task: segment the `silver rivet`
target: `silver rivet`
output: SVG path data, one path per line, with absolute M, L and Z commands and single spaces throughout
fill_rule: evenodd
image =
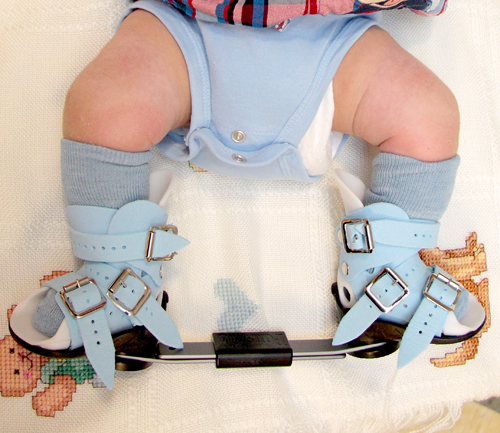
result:
M 233 131 L 231 134 L 231 138 L 234 142 L 238 143 L 242 143 L 246 138 L 246 136 L 244 132 L 240 131 L 236 130 L 238 131 Z
M 343 274 L 347 276 L 349 272 L 349 270 L 348 266 L 346 262 L 343 262 L 341 267 L 342 269 Z
M 246 158 L 242 155 L 238 154 L 233 154 L 232 157 L 236 162 L 242 163 L 246 162 Z

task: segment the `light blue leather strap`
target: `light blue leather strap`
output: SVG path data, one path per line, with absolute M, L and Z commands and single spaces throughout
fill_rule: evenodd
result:
M 175 324 L 166 311 L 162 309 L 153 296 L 152 290 L 145 282 L 148 276 L 138 277 L 140 270 L 135 268 L 118 269 L 106 263 L 85 263 L 81 271 L 96 281 L 100 282 L 100 286 L 104 291 L 106 298 L 110 300 L 106 308 L 112 315 L 107 318 L 113 333 L 116 327 L 123 330 L 123 322 L 131 323 L 135 326 L 143 325 L 164 344 L 171 347 L 182 348 L 183 344 Z
M 341 320 L 333 338 L 332 345 L 335 346 L 340 346 L 356 339 L 370 326 L 379 318 L 382 313 L 365 294 L 363 295 Z
M 402 221 L 386 219 L 371 221 L 372 233 L 376 242 L 389 245 L 423 249 L 424 248 L 434 248 L 437 244 L 438 235 L 440 226 L 440 223 L 427 223 L 411 221 Z
M 372 324 L 383 314 L 389 312 L 405 298 L 409 293 L 406 283 L 391 269 L 386 268 L 380 273 L 374 279 L 367 287 L 364 294 L 345 315 L 339 324 L 332 343 L 333 346 L 344 344 L 357 338 Z
M 150 297 L 139 311 L 136 316 L 143 325 L 163 344 L 173 348 L 179 349 L 183 349 L 183 343 L 176 326 L 172 319 L 170 317 L 152 297 Z
M 150 230 L 127 234 L 91 234 L 79 232 L 71 228 L 70 231 L 73 244 L 73 252 L 76 257 L 84 260 L 96 262 L 126 262 L 134 260 L 144 260 L 146 255 L 150 234 Z M 189 242 L 183 238 L 167 230 L 156 230 L 154 233 L 154 239 L 151 244 L 152 258 L 164 258 L 173 253 L 186 246 Z
M 76 320 L 81 334 L 86 355 L 92 366 L 100 378 L 109 389 L 113 388 L 114 381 L 115 361 L 115 350 L 111 334 L 107 325 L 106 316 L 104 310 L 99 310 Z
M 63 313 L 67 322 L 70 333 L 71 341 L 70 349 L 81 347 L 83 345 L 82 341 L 75 318 L 71 315 L 67 306 L 63 302 L 59 294 L 56 294 L 55 300 Z M 48 281 L 43 284 L 42 287 L 49 287 L 59 293 L 63 288 L 63 286 L 73 283 L 78 279 L 85 278 L 85 275 L 80 272 L 70 272 L 72 273 L 67 273 L 54 279 Z
M 411 221 L 404 221 L 385 219 L 370 220 L 366 219 L 344 219 L 341 224 L 342 235 L 345 237 L 345 243 L 350 251 L 361 253 L 367 254 L 367 248 L 369 244 L 367 237 L 371 236 L 373 243 L 393 246 L 419 249 L 428 248 L 434 248 L 437 244 L 439 228 L 439 223 L 427 223 Z
M 63 312 L 69 312 L 70 315 L 76 322 L 85 350 L 86 355 L 96 372 L 109 389 L 112 389 L 114 381 L 114 358 L 115 352 L 113 342 L 104 311 L 107 301 L 94 281 L 84 277 L 66 285 L 62 289 L 59 293 L 60 297 L 56 298 L 59 306 L 62 308 Z
M 365 292 L 342 319 L 336 332 L 334 340 L 335 344 L 343 344 L 358 337 L 379 317 L 383 320 L 401 324 L 406 324 L 410 321 L 412 314 L 418 307 L 421 301 L 423 288 L 431 273 L 431 269 L 424 264 L 416 253 L 392 270 L 396 277 L 387 273 L 380 279 L 380 274 L 371 280 L 377 282 L 368 290 L 379 300 L 374 303 Z M 376 304 L 388 307 L 400 298 L 403 290 L 397 279 L 402 280 L 409 290 L 409 294 L 394 305 L 390 311 L 383 312 Z
M 350 219 L 346 218 L 338 227 L 339 241 L 342 247 L 341 254 L 341 263 L 345 262 L 348 267 L 349 272 L 344 274 L 344 279 L 351 282 L 367 269 L 383 267 L 395 262 L 400 263 L 410 258 L 423 248 L 431 248 L 436 247 L 439 228 L 439 223 L 428 223 L 416 221 L 404 220 L 354 218 Z
M 380 244 L 376 244 L 374 251 L 370 254 L 365 254 L 361 253 L 355 254 L 348 254 L 341 250 L 340 259 L 341 266 L 345 262 L 348 267 L 348 273 L 344 275 L 345 280 L 351 282 L 354 280 L 361 274 L 370 268 L 379 269 L 394 263 L 400 263 L 410 259 L 418 253 L 418 249 L 412 249 L 401 247 L 397 247 Z
M 168 346 L 181 349 L 183 344 L 175 324 L 168 314 L 161 307 L 156 301 L 151 294 L 150 288 L 130 269 L 126 269 L 110 287 L 107 295 L 116 306 L 122 311 L 129 315 L 131 319 L 143 325 L 162 343 Z
M 453 310 L 463 289 L 458 283 L 442 270 L 438 267 L 434 266 L 432 274 L 426 288 L 426 294 L 409 323 L 403 337 L 399 351 L 398 364 L 398 368 L 402 368 L 425 350 L 435 336 L 440 336 L 447 316 Z

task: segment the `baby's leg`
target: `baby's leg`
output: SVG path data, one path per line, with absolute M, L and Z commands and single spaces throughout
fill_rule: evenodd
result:
M 341 64 L 334 81 L 336 113 L 332 129 L 362 138 L 382 151 L 410 157 L 424 161 L 438 161 L 451 158 L 456 154 L 458 143 L 459 115 L 456 100 L 448 88 L 426 67 L 397 44 L 389 34 L 377 27 L 371 27 L 350 50 Z
M 161 140 L 168 132 L 189 122 L 191 106 L 187 68 L 178 45 L 165 27 L 157 18 L 145 11 L 135 11 L 125 19 L 112 39 L 77 78 L 68 92 L 64 111 L 61 167 L 66 198 L 69 205 L 93 206 L 118 209 L 130 202 L 149 199 L 149 172 L 150 148 Z M 54 301 L 55 292 L 49 292 L 32 320 L 35 328 L 46 335 L 51 336 L 55 334 L 63 318 L 62 312 Z
M 411 217 L 438 220 L 446 208 L 452 191 L 458 162 L 457 152 L 459 129 L 459 114 L 456 100 L 448 88 L 426 67 L 403 49 L 385 31 L 373 26 L 359 40 L 346 55 L 334 79 L 335 111 L 333 130 L 360 137 L 372 145 L 379 147 L 381 153 L 375 158 L 372 184 L 367 196 L 367 204 L 378 201 L 393 203 L 403 208 Z
M 378 337 L 385 339 L 392 332 L 379 319 L 384 312 L 383 321 L 397 323 L 400 328 L 394 335 L 395 341 L 404 333 L 399 349 L 398 368 L 407 365 L 436 339 L 441 343 L 459 342 L 474 336 L 485 323 L 485 312 L 479 303 L 451 276 L 437 267 L 427 267 L 418 256 L 419 249 L 436 247 L 439 220 L 445 211 L 451 196 L 459 161 L 457 151 L 459 127 L 459 114 L 455 99 L 447 87 L 428 69 L 398 46 L 385 31 L 374 27 L 363 35 L 347 54 L 334 80 L 335 114 L 333 122 L 334 130 L 358 136 L 380 149 L 373 163 L 372 181 L 362 207 L 354 192 L 356 183 L 348 174 L 339 173 L 340 187 L 349 210 L 342 221 L 338 235 L 342 241 L 336 293 L 342 306 L 349 309 L 337 328 L 333 344 L 341 345 L 360 337 L 377 320 L 382 330 Z M 377 338 L 377 328 L 371 328 L 372 338 Z
M 77 78 L 68 92 L 64 111 L 63 134 L 66 139 L 92 144 L 127 152 L 140 152 L 147 151 L 156 144 L 172 129 L 189 123 L 191 107 L 188 73 L 182 53 L 174 39 L 165 27 L 157 18 L 145 11 L 139 9 L 127 17 L 118 29 L 116 34 L 98 55 Z

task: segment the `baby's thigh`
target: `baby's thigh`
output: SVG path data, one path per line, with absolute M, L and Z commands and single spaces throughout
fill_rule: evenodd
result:
M 431 161 L 451 158 L 456 152 L 458 144 L 459 115 L 456 101 L 452 93 L 440 79 L 423 64 L 397 44 L 391 36 L 380 28 L 372 27 L 355 44 L 344 58 L 333 81 L 335 103 L 334 130 L 363 138 L 372 145 L 379 146 L 382 151 L 399 154 L 422 160 Z
M 64 111 L 63 134 L 65 138 L 126 151 L 145 151 L 158 142 L 170 131 L 189 122 L 191 110 L 191 101 L 187 68 L 182 53 L 174 39 L 162 23 L 155 17 L 147 12 L 140 10 L 134 12 L 127 17 L 118 29 L 116 34 L 97 56 L 78 76 L 68 92 Z

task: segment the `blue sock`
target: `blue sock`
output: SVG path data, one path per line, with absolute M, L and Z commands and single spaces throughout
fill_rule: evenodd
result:
M 453 191 L 456 175 L 460 160 L 458 155 L 448 160 L 436 162 L 424 162 L 408 157 L 386 153 L 380 153 L 374 158 L 373 165 L 372 183 L 365 199 L 365 205 L 382 202 L 395 204 L 400 207 L 412 218 L 439 221 L 447 208 Z
M 130 202 L 137 200 L 147 200 L 149 196 L 149 162 L 151 158 L 151 152 L 131 153 L 63 139 L 61 143 L 61 162 L 62 178 L 66 199 L 69 205 L 76 205 L 97 206 L 117 209 Z
M 151 158 L 151 152 L 133 153 L 124 152 L 98 146 L 63 139 L 61 143 L 61 166 L 63 183 L 66 199 L 69 205 L 97 206 L 117 209 L 130 202 L 137 200 L 147 200 L 149 195 L 149 162 Z M 38 307 L 32 318 L 33 326 L 40 332 L 50 337 L 56 333 L 64 317 L 55 300 L 56 291 L 50 290 Z

